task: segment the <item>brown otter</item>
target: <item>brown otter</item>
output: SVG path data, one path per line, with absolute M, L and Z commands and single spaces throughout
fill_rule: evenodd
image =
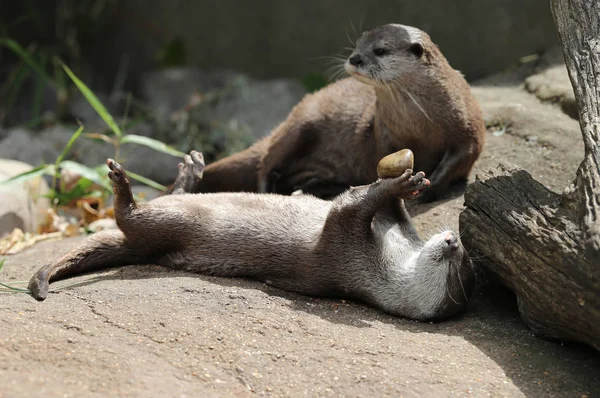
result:
M 243 193 L 185 194 L 201 179 L 204 165 L 202 156 L 196 152 L 186 156 L 175 184 L 174 194 L 157 198 L 145 204 L 136 204 L 133 199 L 128 177 L 120 165 L 109 159 L 109 176 L 114 183 L 115 201 L 115 218 L 121 231 L 104 231 L 91 236 L 80 246 L 54 262 L 41 268 L 31 279 L 29 287 L 34 297 L 39 300 L 46 298 L 50 282 L 87 271 L 119 265 L 153 263 L 177 269 L 222 276 L 255 278 L 283 289 L 309 295 L 350 297 L 364 301 L 392 314 L 422 320 L 444 319 L 464 309 L 473 284 L 472 265 L 456 234 L 450 231 L 442 232 L 422 243 L 401 200 L 415 198 L 429 183 L 422 172 L 414 174 L 409 169 L 399 177 L 381 180 L 370 185 L 352 188 L 332 201 L 325 201 L 309 195 L 291 196 Z
M 334 196 L 351 186 L 367 184 L 376 180 L 375 165 L 383 156 L 403 148 L 412 149 L 417 160 L 415 169 L 424 171 L 430 176 L 431 186 L 420 196 L 425 200 L 434 200 L 446 191 L 452 182 L 466 179 L 483 146 L 486 129 L 481 112 L 464 77 L 450 66 L 445 58 L 426 33 L 414 27 L 388 24 L 363 34 L 345 65 L 346 71 L 353 77 L 340 80 L 311 95 L 306 96 L 271 134 L 245 150 L 207 166 L 203 181 L 194 192 L 244 191 L 289 194 L 297 190 L 327 198 Z

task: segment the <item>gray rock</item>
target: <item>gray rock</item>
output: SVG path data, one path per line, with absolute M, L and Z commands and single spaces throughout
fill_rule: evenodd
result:
M 36 133 L 20 128 L 11 129 L 4 140 L 0 141 L 0 158 L 5 158 L 17 160 L 37 166 L 46 163 L 53 163 L 65 147 L 75 130 L 65 126 L 56 126 Z M 173 182 L 178 172 L 177 166 L 181 159 L 158 152 L 152 149 L 134 144 L 124 144 L 121 153 L 123 164 L 127 169 L 162 184 L 169 184 Z M 91 167 L 95 167 L 104 163 L 108 157 L 115 157 L 115 149 L 111 144 L 101 141 L 92 140 L 80 137 L 70 150 L 65 159 L 73 160 Z
M 142 75 L 140 83 L 142 94 L 155 114 L 156 118 L 160 123 L 164 123 L 168 121 L 173 113 L 184 108 L 188 103 L 192 95 L 197 92 L 204 93 L 226 86 L 235 79 L 244 75 L 229 71 L 204 71 L 198 68 L 190 67 L 175 67 L 148 72 Z
M 76 92 L 69 100 L 66 105 L 68 113 L 76 120 L 78 120 L 84 123 L 88 129 L 107 129 L 108 125 L 103 120 L 80 92 Z M 100 92 L 96 92 L 94 93 L 110 114 L 115 118 L 122 117 L 125 111 L 124 101 L 122 97 L 115 97 L 114 101 L 107 94 Z
M 17 160 L 37 166 L 44 163 L 53 163 L 57 158 L 66 146 L 69 140 L 75 131 L 75 129 L 64 126 L 55 126 L 39 132 L 34 132 L 21 128 L 17 128 L 9 130 L 6 138 L 0 142 L 0 158 L 7 158 Z M 114 156 L 114 149 L 110 144 L 103 142 L 98 142 L 80 138 L 75 144 L 66 158 L 78 161 L 89 166 L 96 166 L 104 162 L 108 156 Z
M 143 94 L 160 122 L 165 123 L 172 119 L 176 119 L 177 112 L 187 108 L 189 110 L 194 102 L 204 101 L 192 111 L 191 120 L 206 126 L 225 125 L 236 125 L 255 139 L 265 136 L 276 126 L 285 119 L 290 111 L 306 94 L 306 90 L 300 82 L 291 79 L 253 80 L 242 74 L 230 71 L 203 71 L 197 68 L 188 67 L 184 68 L 172 68 L 153 72 L 143 75 L 141 83 Z M 170 137 L 182 143 L 182 137 Z
M 225 121 L 233 120 L 250 130 L 254 137 L 258 139 L 266 135 L 287 117 L 292 108 L 305 96 L 306 90 L 299 81 L 289 79 L 261 80 L 249 81 L 247 85 L 242 87 L 238 94 L 227 100 L 218 102 L 215 107 L 215 118 Z
M 578 119 L 578 110 L 572 86 L 565 65 L 561 64 L 553 66 L 529 77 L 525 80 L 524 85 L 525 89 L 531 93 L 535 94 L 540 100 L 549 102 L 558 103 L 563 111 L 572 118 Z
M 122 147 L 122 152 L 123 165 L 126 169 L 134 172 L 161 184 L 166 185 L 173 183 L 178 173 L 178 163 L 182 161 L 180 158 L 165 154 L 146 147 L 133 144 L 128 144 Z
M 35 232 L 38 226 L 44 219 L 50 206 L 49 200 L 41 196 L 47 193 L 49 189 L 44 179 L 40 177 L 37 177 L 21 183 L 4 186 L 0 186 L 0 237 L 10 232 L 15 228 L 19 228 L 26 232 Z M 0 181 L 4 181 L 14 176 L 32 169 L 31 165 L 19 161 L 4 159 L 0 159 Z
M 65 146 L 70 136 L 67 132 L 53 136 L 51 141 L 43 141 L 41 133 L 37 134 L 23 128 L 15 128 L 7 131 L 6 137 L 0 143 L 0 158 L 5 158 L 17 160 L 37 166 L 44 163 L 53 162 L 60 153 L 60 148 Z

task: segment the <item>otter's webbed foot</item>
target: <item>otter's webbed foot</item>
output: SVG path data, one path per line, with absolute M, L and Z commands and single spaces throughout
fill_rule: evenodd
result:
M 114 160 L 109 158 L 106 163 L 110 170 L 108 174 L 109 178 L 114 182 L 113 189 L 115 197 L 115 203 L 114 205 L 116 214 L 117 222 L 118 220 L 119 213 L 123 211 L 129 211 L 133 205 L 135 207 L 135 201 L 131 189 L 130 180 L 122 166 Z
M 195 193 L 199 191 L 199 186 L 202 180 L 205 164 L 203 154 L 197 151 L 193 150 L 189 155 L 185 155 L 183 163 L 179 163 L 179 173 L 174 184 L 173 194 Z
M 113 159 L 109 158 L 106 162 L 110 170 L 108 174 L 109 178 L 117 185 L 129 185 L 129 181 L 125 171 L 123 167 Z
M 122 192 L 130 191 L 130 181 L 123 167 L 118 163 L 112 159 L 108 158 L 106 163 L 110 170 L 108 174 L 109 178 L 114 182 L 114 186 L 115 194 L 118 194 Z

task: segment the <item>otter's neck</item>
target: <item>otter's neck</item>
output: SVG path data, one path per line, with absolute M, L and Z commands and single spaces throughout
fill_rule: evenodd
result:
M 417 76 L 413 73 L 410 80 L 398 80 L 383 86 L 375 86 L 375 91 L 377 98 L 377 104 L 375 114 L 375 126 L 385 143 L 394 147 L 406 145 L 407 141 L 413 141 L 420 142 L 424 140 L 422 136 L 424 132 L 434 140 L 442 137 L 444 133 L 440 126 L 447 123 L 445 119 L 452 110 L 447 108 L 452 105 L 453 101 L 449 100 L 450 94 L 443 78 L 439 78 L 449 71 L 438 71 L 439 67 L 431 67 L 427 75 Z

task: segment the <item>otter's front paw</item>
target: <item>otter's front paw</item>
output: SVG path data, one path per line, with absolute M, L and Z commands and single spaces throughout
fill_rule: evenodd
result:
M 395 196 L 407 200 L 413 199 L 420 195 L 425 188 L 430 185 L 430 181 L 425 177 L 425 173 L 421 171 L 412 176 L 412 170 L 407 170 L 403 175 L 393 180 L 395 184 Z

